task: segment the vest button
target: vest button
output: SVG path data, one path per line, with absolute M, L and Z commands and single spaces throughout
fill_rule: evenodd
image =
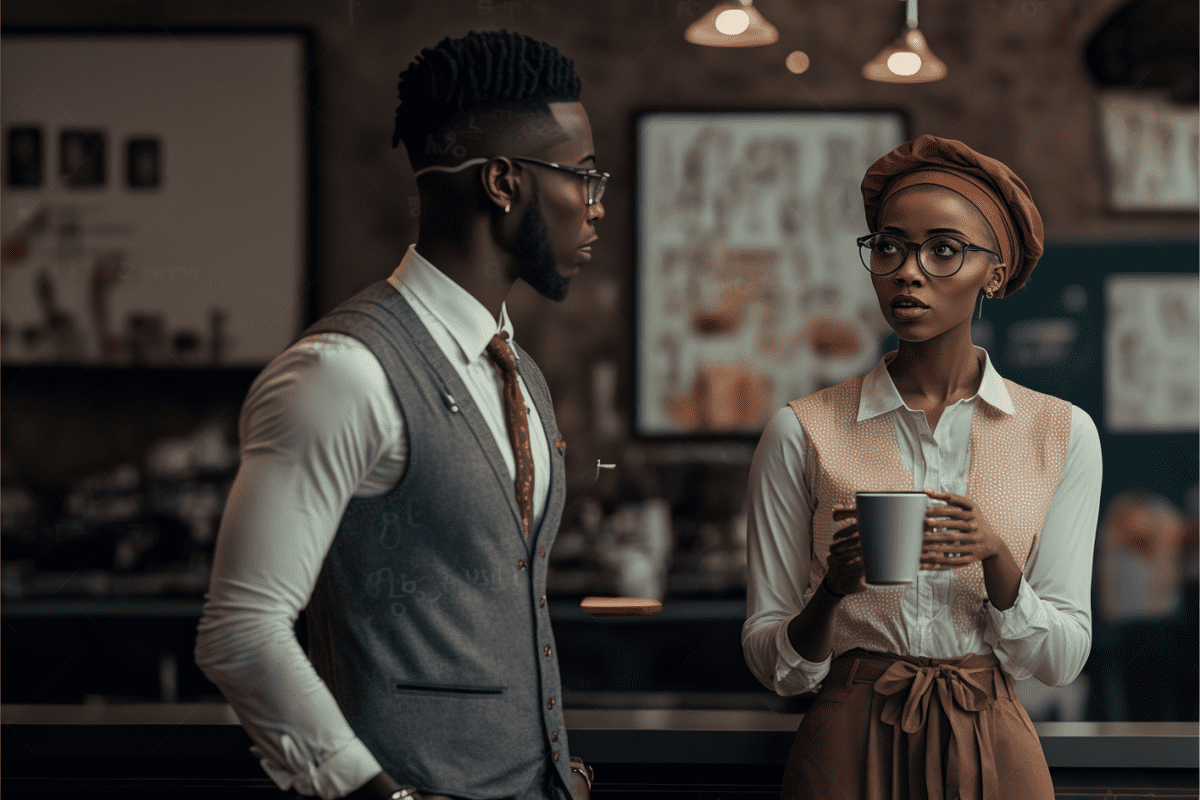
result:
M 553 760 L 557 762 L 559 760 L 559 756 L 558 753 L 554 753 L 553 756 Z
M 552 709 L 555 704 L 555 700 L 552 696 L 549 700 L 548 705 L 548 709 Z
M 540 606 L 538 607 L 544 607 L 546 603 L 546 596 L 542 594 L 540 601 Z
M 556 730 L 552 732 L 551 739 L 553 741 L 557 741 L 558 735 L 557 731 Z
M 520 559 L 518 563 L 519 568 L 523 571 L 526 567 L 526 563 L 524 559 Z
M 548 657 L 550 655 L 551 649 L 549 645 L 544 646 L 544 655 Z
M 545 557 L 545 550 L 543 547 L 540 551 L 540 555 L 543 557 Z

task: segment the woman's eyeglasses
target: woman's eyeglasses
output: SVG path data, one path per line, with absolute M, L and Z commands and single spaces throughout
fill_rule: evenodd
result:
M 886 275 L 898 270 L 907 258 L 910 247 L 916 247 L 918 266 L 927 274 L 934 277 L 950 277 L 961 269 L 967 251 L 983 251 L 999 257 L 994 251 L 966 243 L 954 236 L 944 235 L 935 236 L 918 245 L 913 242 L 908 242 L 892 234 L 878 233 L 858 238 L 860 258 L 865 267 L 875 275 Z

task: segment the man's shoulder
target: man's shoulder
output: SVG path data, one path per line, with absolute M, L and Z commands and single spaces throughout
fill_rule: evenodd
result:
M 248 402 L 268 396 L 291 396 L 298 400 L 306 397 L 330 403 L 351 401 L 376 395 L 387 389 L 387 382 L 379 361 L 365 344 L 352 336 L 334 331 L 305 335 L 275 358 L 256 379 L 247 398 Z

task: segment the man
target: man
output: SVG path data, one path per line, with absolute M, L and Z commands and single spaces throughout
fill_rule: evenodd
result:
M 564 504 L 564 450 L 543 376 L 523 349 L 516 347 L 504 300 L 518 277 L 550 299 L 565 299 L 570 279 L 589 258 L 606 175 L 595 171 L 592 135 L 572 63 L 548 44 L 505 31 L 469 34 L 425 50 L 401 76 L 393 147 L 403 140 L 418 178 L 421 206 L 419 234 L 394 273 L 338 307 L 267 367 L 251 387 L 241 417 L 242 462 L 224 513 L 195 654 L 199 666 L 223 692 L 256 745 L 252 749 L 279 787 L 326 798 L 438 797 L 588 800 L 590 771 L 569 759 L 557 660 L 544 592 L 548 558 Z M 298 645 L 291 626 L 307 603 L 309 659 Z

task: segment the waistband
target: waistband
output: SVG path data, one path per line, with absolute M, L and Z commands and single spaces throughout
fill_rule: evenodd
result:
M 900 655 L 854 648 L 835 658 L 824 681 L 849 687 L 855 683 L 873 683 L 881 694 L 893 694 L 887 690 L 898 680 L 909 685 L 915 680 L 927 691 L 937 679 L 950 680 L 968 684 L 993 696 L 1016 699 L 1010 678 L 1003 670 L 995 654 L 974 654 L 963 657 L 941 659 Z

